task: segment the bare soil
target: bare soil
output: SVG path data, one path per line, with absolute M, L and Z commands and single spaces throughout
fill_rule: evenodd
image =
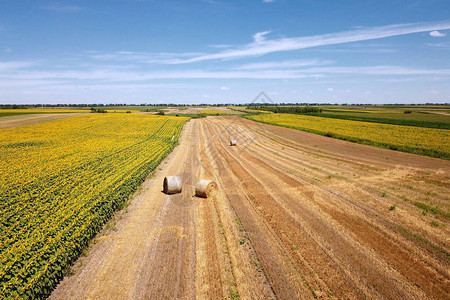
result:
M 368 298 L 411 299 L 450 299 L 449 221 L 446 215 L 419 208 L 417 202 L 449 212 L 450 162 L 347 142 L 290 129 L 266 125 L 235 117 L 209 117 L 192 120 L 185 126 L 179 145 L 130 201 L 128 207 L 117 214 L 94 241 L 86 256 L 80 258 L 73 268 L 73 273 L 61 282 L 49 299 L 220 299 L 227 298 L 258 299 Z M 216 197 L 206 199 L 194 197 L 194 185 L 201 179 L 214 179 L 219 187 Z M 178 174 L 183 182 L 183 193 L 169 196 L 162 193 L 163 177 Z M 229 146 L 229 139 L 237 139 L 237 146 Z
M 38 124 L 57 120 L 77 116 L 84 115 L 84 113 L 60 113 L 56 114 L 53 113 L 49 114 L 25 114 L 21 115 L 5 116 L 0 118 L 0 129 L 18 127 Z
M 448 116 L 450 116 L 450 113 L 446 111 L 434 110 L 429 110 L 427 111 L 422 111 L 424 112 L 436 114 Z

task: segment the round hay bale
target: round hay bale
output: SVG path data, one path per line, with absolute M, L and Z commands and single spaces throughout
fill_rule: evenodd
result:
M 235 139 L 231 139 L 230 142 L 230 146 L 236 146 L 237 143 Z
M 218 186 L 217 185 L 214 181 L 208 180 L 201 180 L 197 183 L 195 191 L 195 196 L 200 197 L 207 198 L 215 195 L 217 191 Z
M 164 178 L 163 189 L 164 193 L 167 194 L 173 194 L 180 193 L 182 189 L 182 187 L 181 180 L 179 176 L 168 176 Z

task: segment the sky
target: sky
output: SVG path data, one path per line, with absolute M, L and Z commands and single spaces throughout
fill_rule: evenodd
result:
M 274 102 L 405 104 L 412 103 L 450 103 L 450 0 L 444 0 L 239 0 L 108 0 L 48 1 L 0 0 L 0 104 L 44 104 L 101 103 L 153 104 L 168 103 L 186 104 L 215 103 L 252 103 L 262 91 Z

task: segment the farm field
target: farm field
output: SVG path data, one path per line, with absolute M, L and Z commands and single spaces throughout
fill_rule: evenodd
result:
M 48 294 L 61 277 L 66 267 L 76 258 L 111 215 L 144 180 L 147 176 L 172 149 L 177 143 L 180 132 L 187 118 L 164 117 L 132 114 L 90 114 L 35 125 L 0 130 L 0 196 L 0 296 L 25 298 Z
M 333 118 L 361 121 L 381 123 L 412 126 L 434 128 L 450 129 L 450 119 L 449 115 L 431 113 L 413 112 L 409 114 L 406 114 L 402 111 L 394 111 L 390 112 L 386 111 L 381 111 L 363 112 L 355 110 L 325 110 L 320 114 L 315 114 L 315 116 L 319 116 Z
M 221 115 L 228 114 L 228 112 L 226 110 L 222 109 L 214 109 L 210 108 L 208 109 L 203 109 L 199 112 L 202 114 L 213 115 Z
M 379 123 L 421 127 L 431 128 L 450 129 L 450 114 L 448 113 L 450 106 L 444 105 L 440 106 L 371 106 L 367 107 L 355 106 L 311 106 L 322 110 L 322 112 L 312 113 L 307 113 L 308 115 L 313 116 L 330 118 L 348 120 Z M 275 108 L 274 106 L 261 107 L 268 112 Z M 261 112 L 261 110 L 256 110 L 254 106 L 249 112 Z M 279 108 L 285 107 L 291 107 L 288 105 L 284 106 L 279 106 Z
M 9 119 L 14 119 L 14 116 L 18 116 L 21 115 L 25 118 L 41 118 L 39 117 L 44 114 L 59 115 L 63 115 L 58 118 L 64 118 L 65 115 L 70 114 L 88 113 L 91 112 L 87 109 L 69 109 L 57 108 L 39 109 L 33 108 L 31 109 L 0 109 L 0 122 L 5 122 L 3 117 L 9 117 Z M 54 116 L 55 121 L 58 117 Z
M 261 114 L 246 117 L 249 119 L 265 123 L 303 130 L 346 140 L 399 150 L 447 159 L 450 159 L 450 130 L 446 129 L 428 128 L 413 126 L 407 126 L 368 122 L 339 119 L 306 115 L 290 114 Z
M 60 108 L 31 108 L 29 109 L 2 109 L 1 108 L 0 113 L 4 113 L 6 114 L 11 113 L 24 114 L 22 113 L 29 114 L 35 114 L 56 113 L 82 113 L 89 112 L 88 108 L 84 109 L 80 109 Z
M 96 238 L 87 255 L 78 260 L 72 270 L 72 275 L 66 277 L 52 294 L 49 299 L 141 299 L 150 298 L 173 299 L 177 298 L 292 299 L 333 298 L 448 299 L 450 290 L 449 227 L 450 161 L 351 143 L 292 129 L 268 125 L 236 117 L 195 118 L 186 124 L 177 147 L 129 203 L 127 210 L 120 212 Z M 193 197 L 195 182 L 206 178 L 215 180 L 219 187 L 217 196 L 206 199 Z M 183 182 L 183 193 L 167 196 L 161 192 L 163 178 L 168 175 L 180 175 Z M 229 147 L 229 138 L 237 138 L 237 147 Z
M 227 107 L 220 106 L 220 107 L 197 106 L 187 106 L 185 107 L 171 107 L 163 108 L 162 110 L 167 114 L 173 115 L 177 114 L 181 116 L 184 115 L 188 115 L 193 116 L 201 114 L 206 115 L 216 115 L 231 114 L 233 115 L 242 114 L 241 112 L 230 109 Z
M 43 113 L 41 114 L 25 114 L 11 115 L 0 117 L 0 129 L 8 128 L 19 127 L 38 124 L 57 120 L 62 119 L 69 118 L 82 115 L 81 113 L 70 113 L 48 114 Z

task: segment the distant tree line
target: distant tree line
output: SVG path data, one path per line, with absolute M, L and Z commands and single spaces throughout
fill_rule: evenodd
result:
M 21 105 L 0 105 L 0 108 L 3 109 L 28 109 L 29 107 Z
M 450 103 L 433 103 L 411 104 L 402 104 L 396 103 L 392 104 L 379 104 L 375 105 L 373 104 L 351 103 L 340 103 L 342 104 L 334 103 L 293 103 L 289 102 L 273 103 L 242 103 L 238 104 L 234 103 L 229 103 L 223 102 L 225 103 L 207 104 L 209 103 L 193 104 L 183 104 L 167 103 L 163 104 L 159 103 L 143 103 L 137 104 L 115 103 L 103 104 L 99 103 L 85 104 L 0 104 L 0 109 L 17 109 L 55 107 L 71 107 L 80 108 L 103 107 L 109 107 L 132 106 L 165 107 L 187 107 L 185 106 L 202 107 L 211 106 L 216 107 L 233 106 L 244 107 L 267 106 L 365 106 L 369 107 L 384 106 L 396 107 L 432 105 L 435 106 L 448 106 Z

